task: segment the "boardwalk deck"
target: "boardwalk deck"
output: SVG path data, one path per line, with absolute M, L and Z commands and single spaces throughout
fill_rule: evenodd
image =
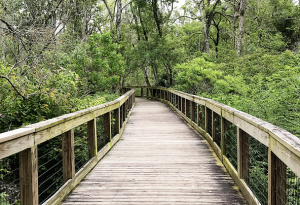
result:
M 214 157 L 205 140 L 200 137 L 181 119 L 168 107 L 163 103 L 141 99 L 136 99 L 136 106 L 133 111 L 122 138 L 115 146 L 98 164 L 66 199 L 63 203 L 65 205 L 82 204 L 131 204 L 135 205 L 160 204 L 247 204 L 242 195 L 236 190 L 235 185 L 232 179 L 221 163 Z

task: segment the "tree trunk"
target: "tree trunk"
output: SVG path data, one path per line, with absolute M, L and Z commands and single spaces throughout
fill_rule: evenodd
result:
M 117 0 L 116 4 L 117 4 L 116 22 L 116 26 L 117 38 L 117 43 L 119 43 L 121 38 L 121 28 L 120 28 L 122 17 L 122 0 Z
M 151 87 L 148 76 L 147 72 L 144 66 L 142 68 L 144 75 L 145 81 L 148 87 Z
M 233 49 L 236 50 L 236 28 L 237 30 L 236 23 L 237 22 L 239 15 L 240 3 L 239 1 L 237 5 L 234 5 L 234 9 L 233 24 Z
M 107 0 L 103 0 L 104 3 L 108 11 L 110 18 L 110 32 L 114 31 L 113 30 L 112 26 L 113 24 L 113 16 L 111 11 L 106 1 Z
M 200 15 L 202 23 L 202 25 L 203 33 L 205 38 L 205 42 L 204 46 L 205 44 L 205 49 L 206 53 L 210 54 L 209 53 L 209 42 L 208 37 L 205 26 L 205 21 L 203 12 L 202 8 L 201 3 L 199 3 L 199 7 Z
M 237 55 L 239 56 L 241 55 L 242 45 L 243 29 L 244 18 L 246 7 L 247 0 L 241 0 L 240 5 L 240 17 L 238 33 L 237 46 Z
M 154 17 L 157 27 L 157 28 L 160 38 L 162 38 L 162 33 L 161 22 L 162 24 L 161 18 L 159 13 L 159 9 L 157 4 L 157 0 L 152 0 L 152 6 Z

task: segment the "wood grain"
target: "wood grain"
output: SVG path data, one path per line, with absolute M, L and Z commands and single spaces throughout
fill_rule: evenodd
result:
M 136 104 L 121 139 L 113 148 L 95 167 L 82 181 L 63 202 L 64 205 L 73 204 L 134 204 L 138 205 L 145 204 L 247 204 L 240 193 L 235 188 L 235 184 L 228 173 L 217 159 L 212 154 L 205 141 L 201 138 L 181 119 L 168 107 L 164 104 L 143 99 L 137 99 Z

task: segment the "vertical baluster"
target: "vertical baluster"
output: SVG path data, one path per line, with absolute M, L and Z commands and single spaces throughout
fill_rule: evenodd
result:
M 21 152 L 20 151 L 20 156 L 19 160 L 20 164 L 20 194 L 21 204 L 24 205 L 37 205 L 39 204 L 38 197 L 38 167 L 37 150 L 37 146 L 33 147 L 25 150 Z
M 96 120 L 94 117 L 94 119 L 90 121 L 87 123 L 88 129 L 88 143 L 89 157 L 90 159 L 97 155 L 97 139 L 96 124 Z
M 185 99 L 185 115 L 189 118 L 190 118 L 189 114 L 190 104 L 189 102 L 191 102 L 187 99 Z

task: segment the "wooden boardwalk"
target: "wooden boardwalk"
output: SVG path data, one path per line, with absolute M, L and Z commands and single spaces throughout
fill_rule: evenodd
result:
M 214 157 L 205 140 L 200 137 L 181 119 L 165 104 L 158 102 L 136 98 L 136 106 L 133 111 L 122 138 L 113 148 L 72 192 L 63 203 L 64 205 L 79 204 L 83 205 L 88 204 L 131 204 L 135 205 L 160 204 L 247 204 L 242 195 L 238 192 L 232 179 L 219 160 Z

